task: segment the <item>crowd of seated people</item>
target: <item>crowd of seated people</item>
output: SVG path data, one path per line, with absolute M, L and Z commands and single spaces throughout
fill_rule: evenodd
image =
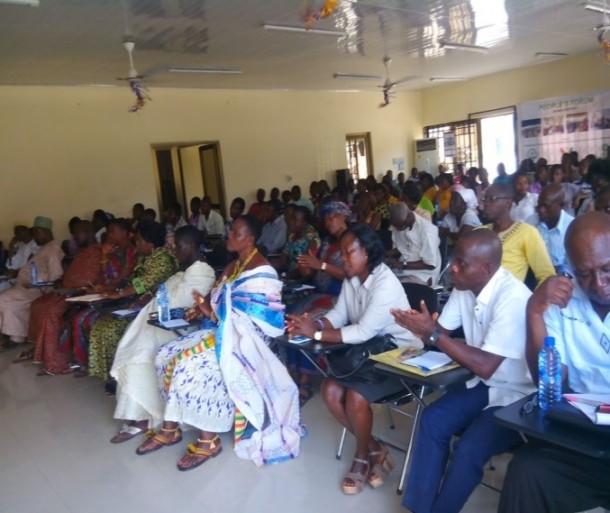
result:
M 579 354 L 573 331 L 565 331 L 556 308 L 579 308 L 602 337 L 608 335 L 608 264 L 604 250 L 610 227 L 610 161 L 587 157 L 580 162 L 574 154 L 565 154 L 560 165 L 526 161 L 511 176 L 501 164 L 491 184 L 486 170 L 457 165 L 453 175 L 440 168 L 437 177 L 412 169 L 409 178 L 387 172 L 379 182 L 372 176 L 331 188 L 325 180 L 313 182 L 304 198 L 299 184 L 286 191 L 257 189 L 255 202 L 249 205 L 241 197 L 233 198 L 226 221 L 207 197 L 190 199 L 188 219 L 178 203 L 164 206 L 160 223 L 154 210 L 136 202 L 128 220 L 97 209 L 90 220 L 70 219 L 70 238 L 61 244 L 53 238 L 53 220 L 39 215 L 32 224 L 17 220 L 6 254 L 0 292 L 1 351 L 18 348 L 14 362 L 33 360 L 39 375 L 69 374 L 101 378 L 106 394 L 116 396 L 115 418 L 123 424 L 111 440 L 115 445 L 147 433 L 136 454 L 145 455 L 182 442 L 184 432 L 194 428 L 196 436 L 177 465 L 183 471 L 198 467 L 222 452 L 219 434 L 234 430 L 236 454 L 259 465 L 298 457 L 302 432 L 300 411 L 314 394 L 316 366 L 296 348 L 279 357 L 271 341 L 285 332 L 325 343 L 358 344 L 388 335 L 400 347 L 434 346 L 471 371 L 475 378 L 433 403 L 423 414 L 403 505 L 414 513 L 460 511 L 479 481 L 488 458 L 519 446 L 519 435 L 494 423 L 493 412 L 536 390 L 535 356 L 546 333 L 558 337 L 571 391 L 610 392 L 608 379 L 581 377 L 582 361 L 610 372 L 597 347 Z M 400 391 L 403 385 L 364 366 L 354 376 L 324 378 L 320 393 L 329 412 L 357 439 L 354 457 L 340 487 L 345 494 L 359 494 L 367 484 L 376 489 L 386 481 L 395 464 L 387 446 L 372 436 L 373 404 Z M 564 454 L 531 448 L 517 451 L 502 498 L 502 511 L 527 511 L 524 495 L 534 501 L 575 501 L 555 484 L 554 460 L 569 469 L 573 462 Z M 453 292 L 440 316 L 430 314 L 423 305 L 410 304 L 403 285 L 410 282 L 435 287 L 446 264 Z M 181 310 L 194 328 L 181 338 L 148 322 L 157 310 L 155 295 L 162 284 L 168 292 L 171 310 Z M 581 461 L 561 478 L 578 481 L 585 506 L 608 503 L 608 477 L 582 483 L 580 470 L 591 462 Z M 82 292 L 99 295 L 101 307 L 66 300 Z M 221 261 L 213 261 L 208 250 L 211 239 L 224 247 Z M 312 286 L 306 295 L 286 293 L 290 282 Z M 534 489 L 529 464 L 543 472 Z M 461 327 L 465 344 L 451 337 Z M 117 310 L 133 310 L 132 316 L 115 316 Z M 608 471 L 608 466 L 591 464 L 596 472 Z M 576 279 L 559 276 L 569 267 Z

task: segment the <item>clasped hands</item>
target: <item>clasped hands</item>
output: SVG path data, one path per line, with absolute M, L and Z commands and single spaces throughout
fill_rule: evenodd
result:
M 420 303 L 421 312 L 413 309 L 405 310 L 391 309 L 390 312 L 398 325 L 410 331 L 424 342 L 427 340 L 437 327 L 438 313 L 430 314 L 423 300 Z

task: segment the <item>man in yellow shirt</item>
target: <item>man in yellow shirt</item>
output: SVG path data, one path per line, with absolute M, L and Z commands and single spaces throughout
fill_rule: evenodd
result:
M 517 279 L 524 281 L 528 271 L 528 267 L 532 269 L 538 284 L 542 283 L 547 277 L 555 275 L 555 271 L 544 242 L 537 229 L 530 225 L 520 222 L 513 222 L 510 216 L 510 210 L 514 194 L 512 186 L 495 184 L 487 188 L 482 198 L 485 215 L 492 223 L 483 227 L 490 229 L 497 233 L 502 243 L 503 250 L 502 267 L 510 271 Z
M 452 180 L 450 175 L 443 173 L 436 178 L 436 183 L 438 187 L 438 191 L 435 198 L 435 203 L 438 204 L 440 211 L 440 218 L 444 217 L 449 211 L 449 206 L 451 199 L 451 190 Z

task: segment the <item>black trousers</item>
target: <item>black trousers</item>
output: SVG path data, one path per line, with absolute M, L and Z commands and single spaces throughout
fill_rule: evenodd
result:
M 610 460 L 600 460 L 563 449 L 559 447 L 540 443 L 529 443 L 517 451 L 508 468 L 499 505 L 498 513 L 574 513 L 598 507 L 610 508 Z

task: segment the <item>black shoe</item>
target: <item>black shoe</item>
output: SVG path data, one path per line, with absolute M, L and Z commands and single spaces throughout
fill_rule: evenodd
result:
M 116 395 L 116 389 L 117 385 L 116 381 L 110 381 L 112 382 L 107 382 L 105 385 L 105 391 L 106 395 L 113 397 Z

